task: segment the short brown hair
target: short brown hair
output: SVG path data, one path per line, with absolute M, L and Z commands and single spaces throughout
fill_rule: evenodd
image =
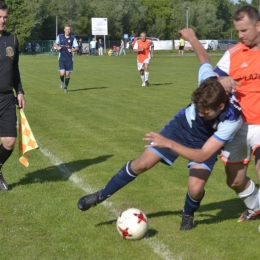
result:
M 200 85 L 193 93 L 191 98 L 193 103 L 194 103 L 196 108 L 200 111 L 202 111 L 206 109 L 211 109 L 215 111 L 219 108 L 219 106 L 223 103 L 225 104 L 227 100 L 227 95 L 225 90 L 221 84 L 220 84 L 216 78 L 209 78 L 205 80 L 200 84 Z
M 0 2 L 0 10 L 7 10 L 8 12 L 8 7 L 5 2 L 1 1 Z
M 255 8 L 251 6 L 244 6 L 240 8 L 235 12 L 235 13 L 233 17 L 234 21 L 240 21 L 247 15 L 250 20 L 256 22 L 256 23 L 260 21 L 260 16 L 259 11 Z

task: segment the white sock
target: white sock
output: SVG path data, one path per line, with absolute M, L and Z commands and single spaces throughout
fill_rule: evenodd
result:
M 143 75 L 139 76 L 141 77 L 143 83 L 145 80 L 145 76 Z
M 243 192 L 237 193 L 238 196 L 243 199 L 244 202 L 247 207 L 247 208 L 252 209 L 255 211 L 258 211 L 260 208 L 260 201 L 259 197 L 260 193 L 255 190 L 255 185 L 253 181 L 251 179 L 250 182 L 250 186 L 245 190 Z
M 145 81 L 148 81 L 149 76 L 149 72 L 145 72 L 144 74 L 145 78 Z

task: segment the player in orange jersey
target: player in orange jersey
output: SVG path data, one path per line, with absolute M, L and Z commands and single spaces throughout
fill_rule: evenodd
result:
M 257 9 L 250 6 L 245 6 L 238 9 L 234 15 L 234 25 L 241 42 L 229 49 L 225 53 L 216 66 L 215 71 L 220 77 L 219 80 L 227 91 L 233 91 L 242 109 L 244 122 L 240 130 L 239 130 L 231 143 L 226 143 L 221 156 L 224 162 L 227 176 L 227 183 L 229 187 L 233 189 L 244 202 L 248 209 L 239 218 L 238 222 L 242 222 L 256 219 L 260 214 L 260 191 L 255 190 L 255 184 L 246 174 L 251 155 L 255 158 L 255 166 L 259 181 L 260 179 L 260 15 Z
M 149 67 L 150 59 L 154 57 L 153 56 L 154 46 L 152 40 L 146 39 L 146 34 L 147 33 L 143 32 L 140 34 L 140 38 L 142 39 L 136 41 L 134 45 L 133 50 L 134 52 L 138 53 L 137 60 L 137 67 L 141 77 L 142 81 L 142 86 L 149 86 L 149 80 L 148 82 L 149 74 Z

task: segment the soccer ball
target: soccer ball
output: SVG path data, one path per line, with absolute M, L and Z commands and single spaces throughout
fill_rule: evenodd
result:
M 148 220 L 146 216 L 141 210 L 134 208 L 129 208 L 121 213 L 118 218 L 117 220 L 116 227 L 120 235 L 125 239 L 137 240 L 143 238 L 148 228 Z

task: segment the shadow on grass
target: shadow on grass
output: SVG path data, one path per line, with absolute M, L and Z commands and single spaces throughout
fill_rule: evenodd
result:
M 171 85 L 174 83 L 159 83 L 155 84 L 150 84 L 151 88 L 153 86 L 162 86 L 167 85 Z
M 85 91 L 89 90 L 92 90 L 105 89 L 109 87 L 97 87 L 95 88 L 88 88 L 76 89 L 70 90 L 69 88 L 69 92 Z
M 91 165 L 102 163 L 112 157 L 114 155 L 104 155 L 92 159 L 88 159 L 70 162 L 69 163 L 52 166 L 47 168 L 32 172 L 27 173 L 25 177 L 21 178 L 19 182 L 8 185 L 10 190 L 17 186 L 30 184 L 35 183 L 55 182 L 56 181 L 67 180 L 72 174 L 73 173 L 81 170 Z
M 241 214 L 245 209 L 244 203 L 239 198 L 224 201 L 209 203 L 211 204 L 202 205 L 199 209 L 195 214 L 195 226 L 201 224 L 214 224 L 230 219 L 238 219 Z M 182 209 L 177 211 L 161 211 L 153 213 L 146 214 L 148 219 L 169 216 L 176 216 L 176 215 L 180 217 L 180 222 L 181 224 Z M 115 219 L 108 221 L 99 223 L 95 226 L 109 225 L 117 223 Z M 219 211 L 216 213 L 206 213 L 212 211 Z M 151 236 L 149 231 L 149 237 Z
M 246 208 L 242 200 L 238 198 L 235 199 L 233 199 L 224 201 L 209 203 L 211 204 L 201 205 L 201 206 L 195 214 L 195 226 L 199 224 L 213 224 L 224 221 L 228 219 L 238 219 L 241 214 Z M 151 218 L 155 218 L 167 216 L 172 215 L 176 215 L 180 217 L 181 222 L 182 210 L 178 210 L 180 211 L 163 211 L 147 214 L 148 219 Z M 212 211 L 216 211 L 217 210 L 219 211 L 216 213 L 206 213 Z

